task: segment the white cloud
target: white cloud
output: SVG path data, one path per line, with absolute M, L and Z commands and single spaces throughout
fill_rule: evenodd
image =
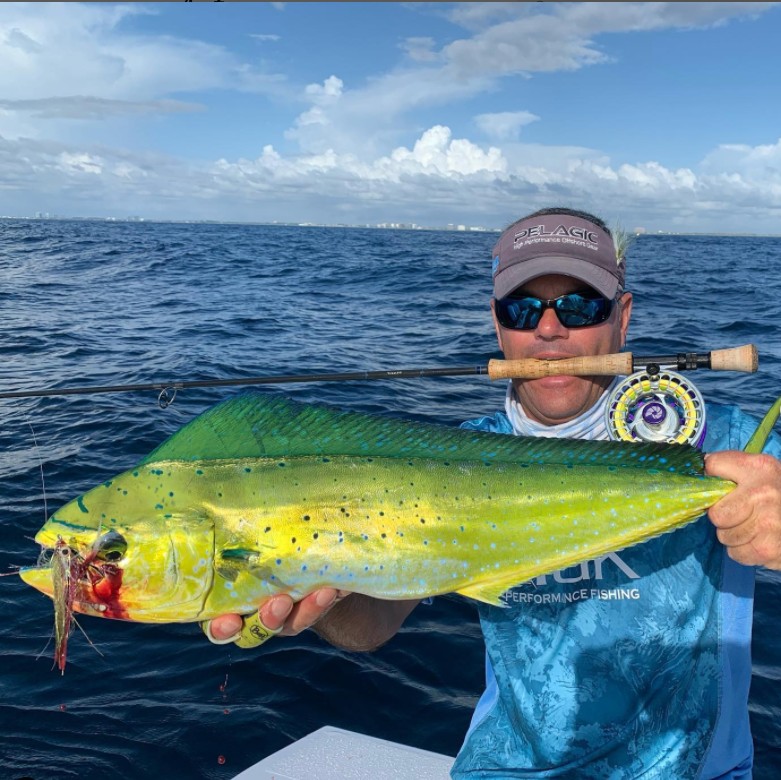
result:
M 142 117 L 200 110 L 198 105 L 181 100 L 182 95 L 222 89 L 284 96 L 285 77 L 245 63 L 223 47 L 172 36 L 148 34 L 142 36 L 126 32 L 126 22 L 139 15 L 155 15 L 154 4 L 0 3 L 0 134 L 6 138 L 73 138 L 72 120 L 97 121 L 115 117 Z
M 670 170 L 656 162 L 648 162 L 634 165 L 624 164 L 620 166 L 615 174 L 606 175 L 603 180 L 617 182 L 622 180 L 632 186 L 636 191 L 645 193 L 651 190 L 661 193 L 668 193 L 681 190 L 695 193 L 700 184 L 694 173 L 688 168 Z M 593 169 L 592 173 L 599 173 Z
M 32 55 L 40 53 L 44 49 L 41 45 L 31 38 L 18 28 L 14 27 L 7 31 L 5 38 L 5 42 L 8 47 L 21 50 L 23 53 Z
M 772 7 L 774 3 L 665 3 L 647 2 L 593 3 L 537 3 L 533 13 L 527 4 L 506 4 L 517 7 L 513 17 L 488 27 L 470 38 L 454 41 L 443 48 L 442 54 L 459 77 L 463 78 L 480 74 L 496 75 L 571 70 L 608 61 L 608 57 L 594 41 L 595 37 L 608 33 L 704 27 L 725 23 L 734 18 L 754 16 Z M 488 9 L 481 15 L 474 9 L 468 21 L 485 21 L 496 15 Z M 453 19 L 458 20 L 465 18 L 456 11 Z
M 429 37 L 410 37 L 401 42 L 400 47 L 411 60 L 421 62 L 430 62 L 436 60 L 438 55 L 434 52 L 435 42 L 433 38 Z
M 763 180 L 772 180 L 781 183 L 781 138 L 776 143 L 759 145 L 754 147 L 743 144 L 727 144 L 721 145 L 706 156 L 702 165 L 703 170 L 709 173 L 726 173 Z
M 447 14 L 450 20 L 468 29 L 478 29 L 495 20 L 531 15 L 539 12 L 534 3 L 482 2 L 459 2 L 454 4 Z
M 185 38 L 160 35 L 134 35 L 123 31 L 123 22 L 134 15 L 156 13 L 153 4 L 3 3 L 0 7 L 0 95 L 7 100 L 31 100 L 71 96 L 77 86 L 79 94 L 111 100 L 145 101 L 163 98 L 170 94 L 224 88 L 252 91 L 276 91 L 283 78 L 279 74 L 267 73 L 243 62 L 223 47 Z
M 84 173 L 96 175 L 103 173 L 104 167 L 104 162 L 100 157 L 84 153 L 79 153 L 61 152 L 56 159 L 56 163 L 60 169 L 66 173 Z
M 250 34 L 251 38 L 258 40 L 262 42 L 270 41 L 275 42 L 280 40 L 280 36 L 275 34 Z
M 302 96 L 309 102 L 315 102 L 317 111 L 307 110 L 295 120 L 286 137 L 297 142 L 302 152 L 318 153 L 329 147 L 340 153 L 352 152 L 368 160 L 380 155 L 399 143 L 411 130 L 403 124 L 402 116 L 419 107 L 431 109 L 471 95 L 477 90 L 476 84 L 454 82 L 442 68 L 423 69 L 416 68 L 397 71 L 374 79 L 362 87 L 351 89 L 343 88 L 327 102 L 320 91 L 313 90 Z M 488 82 L 481 81 L 484 88 Z
M 311 151 L 321 151 L 329 147 L 326 138 L 328 126 L 331 122 L 331 115 L 326 109 L 337 104 L 342 94 L 343 86 L 342 80 L 332 74 L 321 84 L 313 83 L 306 86 L 303 93 L 303 99 L 313 104 L 310 108 L 299 115 L 294 122 L 294 126 L 284 134 L 288 138 L 301 141 L 308 138 L 312 139 L 312 143 L 308 145 Z
M 327 104 L 335 102 L 342 93 L 344 83 L 337 77 L 333 75 L 325 80 L 322 85 L 314 83 L 306 86 L 305 91 L 306 96 L 317 104 Z
M 452 140 L 450 128 L 439 125 L 425 131 L 410 150 L 404 147 L 395 148 L 389 157 L 382 158 L 375 163 L 375 167 L 388 173 L 395 180 L 401 175 L 432 174 L 446 177 L 467 176 L 478 173 L 503 174 L 506 170 L 506 162 L 498 148 L 490 147 L 486 152 L 478 146 L 465 139 Z
M 518 111 L 514 112 L 502 112 L 481 114 L 475 117 L 475 122 L 478 128 L 488 137 L 497 140 L 510 140 L 519 138 L 521 128 L 539 119 L 538 115 L 525 111 Z
M 205 110 L 203 105 L 172 100 L 128 101 L 82 96 L 71 96 L 45 99 L 23 100 L 0 100 L 0 110 L 19 113 L 42 119 L 65 119 L 100 120 L 121 116 L 139 116 L 151 114 L 180 113 L 189 113 Z

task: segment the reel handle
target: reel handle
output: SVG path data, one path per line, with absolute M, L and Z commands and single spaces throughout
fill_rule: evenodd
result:
M 716 350 L 710 353 L 712 370 L 724 370 L 746 372 L 752 373 L 758 371 L 758 354 L 756 346 L 752 344 L 742 346 L 728 349 Z
M 724 371 L 756 372 L 758 367 L 758 353 L 755 345 L 750 344 L 739 347 L 717 350 L 702 354 L 683 354 L 679 356 L 643 357 L 635 360 L 632 353 L 620 353 L 559 359 L 549 359 L 489 360 L 487 372 L 490 379 L 534 379 L 557 375 L 584 376 L 624 376 L 645 368 L 650 363 L 676 366 L 681 359 L 695 358 L 695 362 L 685 368 L 681 365 L 679 370 L 692 370 L 698 367 Z

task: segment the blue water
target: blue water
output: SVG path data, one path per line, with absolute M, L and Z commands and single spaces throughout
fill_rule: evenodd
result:
M 426 366 L 482 365 L 498 355 L 488 312 L 492 234 L 328 228 L 2 220 L 0 229 L 0 390 Z M 311 634 L 275 640 L 252 652 L 210 645 L 194 625 L 147 626 L 82 617 L 89 642 L 78 632 L 71 638 L 66 675 L 52 671 L 52 603 L 11 575 L 0 580 L 0 778 L 230 778 L 249 765 L 325 723 L 455 755 L 482 685 L 483 659 L 480 632 L 471 603 L 449 596 L 416 611 L 394 641 L 374 654 L 349 654 L 333 649 Z M 754 375 L 702 373 L 695 378 L 706 399 L 740 404 L 757 415 L 781 392 L 781 238 L 644 236 L 630 250 L 628 281 L 636 296 L 630 346 L 638 353 L 717 348 L 754 342 L 760 350 L 760 371 Z M 159 409 L 154 392 L 0 402 L 0 572 L 35 562 L 38 550 L 32 539 L 49 511 L 105 478 L 125 469 L 200 411 L 238 389 L 180 391 L 172 407 Z M 307 401 L 322 400 L 353 409 L 452 423 L 499 409 L 505 388 L 477 378 L 291 385 L 267 389 Z M 757 590 L 751 713 L 757 753 L 756 779 L 781 777 L 781 634 L 781 576 L 761 571 Z

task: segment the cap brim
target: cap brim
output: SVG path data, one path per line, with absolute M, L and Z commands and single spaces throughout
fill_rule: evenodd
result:
M 557 256 L 542 256 L 514 264 L 499 272 L 494 279 L 494 290 L 497 298 L 502 298 L 532 279 L 549 275 L 563 275 L 577 279 L 587 284 L 607 298 L 612 300 L 618 291 L 619 281 L 617 277 L 603 269 L 577 258 Z

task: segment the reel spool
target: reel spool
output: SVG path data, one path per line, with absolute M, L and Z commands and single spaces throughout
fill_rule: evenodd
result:
M 705 406 L 701 394 L 689 379 L 674 371 L 660 370 L 658 366 L 649 366 L 647 370 L 634 373 L 623 379 L 609 396 L 606 409 L 606 423 L 608 432 L 612 440 L 678 443 L 687 443 L 700 448 L 705 436 Z

